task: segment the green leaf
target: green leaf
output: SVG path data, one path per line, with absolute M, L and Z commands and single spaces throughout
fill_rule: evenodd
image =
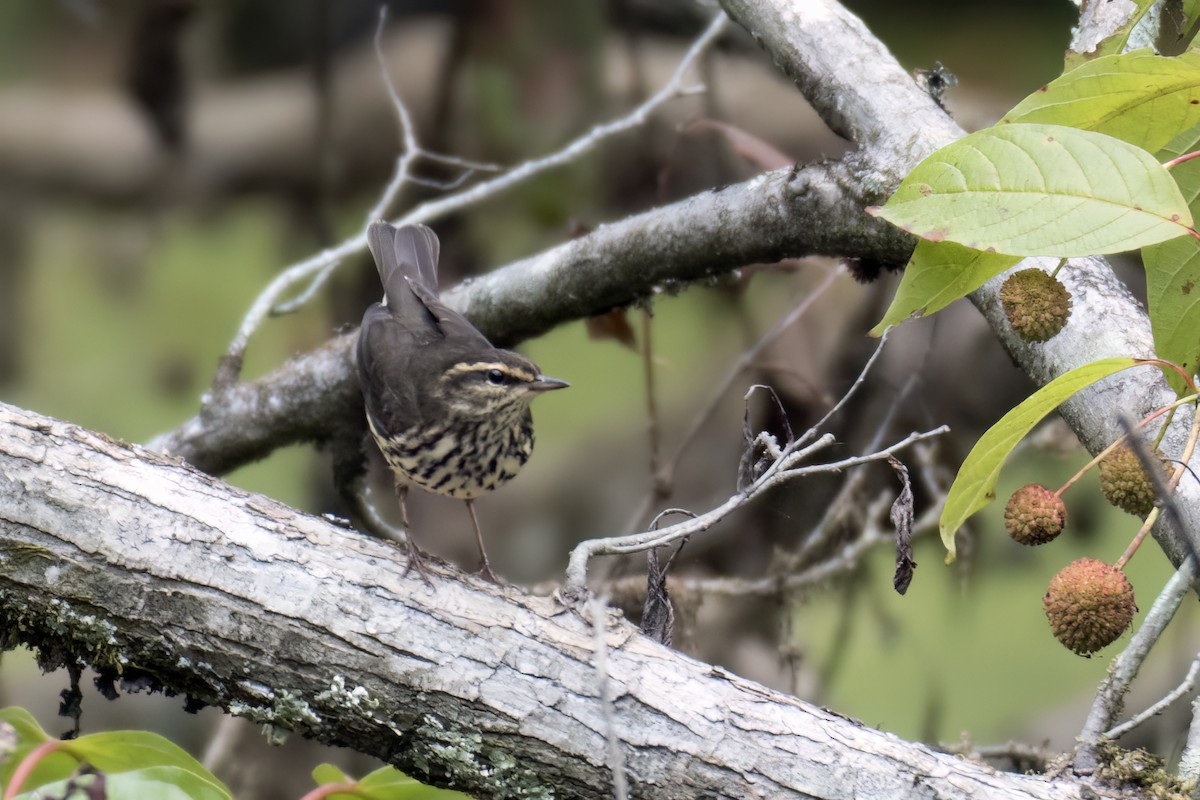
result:
M 1165 163 L 1178 157 L 1195 151 L 1200 143 L 1200 124 L 1180 132 L 1156 154 L 1158 160 Z M 1195 198 L 1192 193 L 1194 189 L 1194 183 L 1189 180 L 1190 174 L 1187 170 L 1180 170 L 1182 164 L 1171 170 L 1173 176 L 1176 180 L 1184 197 L 1189 203 L 1194 202 Z
M 960 468 L 947 496 L 939 524 L 941 537 L 947 550 L 947 562 L 953 561 L 956 554 L 954 536 L 967 518 L 994 500 L 995 484 L 1004 463 L 1013 449 L 1040 420 L 1077 392 L 1101 379 L 1138 364 L 1137 360 L 1126 357 L 1118 357 L 1095 361 L 1072 370 L 1051 381 L 1006 414 L 979 439 Z
M 922 239 L 918 243 L 905 269 L 895 296 L 883 318 L 869 333 L 873 336 L 880 336 L 887 328 L 911 318 L 933 314 L 983 285 L 987 281 L 1020 261 L 1019 257 L 973 250 L 952 242 L 933 242 Z
M 87 735 L 66 744 L 66 748 L 79 759 L 87 762 L 100 771 L 111 774 L 128 772 L 151 767 L 172 767 L 194 776 L 205 783 L 219 787 L 226 798 L 232 797 L 227 789 L 195 759 L 181 748 L 157 734 L 143 731 L 117 731 Z
M 1148 49 L 1101 57 L 1077 67 L 1026 98 L 1001 119 L 1001 123 L 1050 123 L 1103 133 L 1152 152 L 1165 146 L 1176 133 L 1200 123 L 1200 52 L 1188 52 L 1172 58 L 1157 55 Z
M 354 783 L 353 779 L 349 778 L 344 772 L 334 765 L 327 763 L 322 763 L 313 769 L 312 773 L 312 778 L 316 785 L 321 786 L 321 785 L 337 783 Z
M 106 800 L 145 800 L 150 797 L 156 800 L 227 800 L 230 796 L 223 786 L 205 780 L 186 770 L 170 766 L 157 766 L 114 774 L 105 774 L 103 778 Z M 72 782 L 78 787 L 86 787 L 96 782 L 100 776 L 90 776 L 83 778 L 68 777 L 18 795 L 18 800 L 34 800 L 34 798 L 61 797 Z M 76 792 L 71 797 L 86 796 Z
M 1193 222 L 1189 209 L 1169 172 L 1143 150 L 1106 135 L 1055 125 L 1015 123 L 973 133 L 935 152 L 913 169 L 884 207 L 867 210 L 931 242 L 949 240 L 977 249 L 1014 255 L 1070 257 L 1126 251 L 1186 234 Z
M 1181 237 L 1173 240 L 1144 248 L 1142 256 L 1147 278 L 1147 302 L 1156 352 L 1159 357 L 1183 366 L 1190 374 L 1195 374 L 1200 360 L 1200 244 L 1193 237 Z M 1200 158 L 1176 165 L 1171 171 L 1194 215 L 1200 214 Z M 1194 128 L 1176 137 L 1159 154 L 1160 158 L 1169 159 L 1200 148 L 1200 128 Z M 1183 378 L 1172 370 L 1164 370 L 1165 377 L 1174 390 L 1181 395 L 1187 390 Z
M 208 774 L 202 765 L 183 749 L 161 736 L 145 731 L 113 731 L 84 736 L 67 744 L 72 753 L 103 772 L 121 772 L 153 766 L 174 766 L 199 774 Z
M 17 749 L 10 754 L 8 759 L 0 762 L 0 787 L 8 786 L 17 767 L 26 756 L 39 745 L 51 740 L 31 714 L 23 708 L 13 706 L 0 710 L 0 720 L 12 726 L 17 735 Z M 51 754 L 42 759 L 25 783 L 24 789 L 28 790 L 49 782 L 70 776 L 78 766 L 78 761 L 67 753 L 59 751 Z
M 1145 248 L 1142 254 L 1147 277 L 1147 301 L 1156 353 L 1159 358 L 1179 364 L 1191 375 L 1195 375 L 1200 361 L 1200 243 L 1190 237 L 1182 237 L 1175 240 Z M 1174 390 L 1182 396 L 1187 390 L 1183 377 L 1171 370 L 1164 370 L 1165 377 Z
M 377 770 L 364 777 L 358 784 L 372 800 L 470 800 L 469 796 L 456 791 L 444 790 L 422 784 L 392 767 L 388 766 Z
M 15 729 L 20 744 L 32 747 L 50 739 L 49 735 L 45 733 L 31 713 L 22 707 L 12 706 L 0 709 L 0 721 L 7 723 Z
M 228 790 L 196 760 L 182 749 L 157 734 L 139 731 L 119 731 L 88 735 L 73 741 L 60 742 L 61 749 L 41 760 L 22 788 L 28 793 L 55 782 L 61 783 L 73 776 L 82 760 L 108 776 L 109 797 L 118 797 L 113 791 L 113 781 L 119 776 L 139 774 L 154 782 L 159 781 L 185 789 L 185 794 L 165 793 L 157 789 L 146 789 L 146 794 L 133 790 L 124 797 L 195 797 L 204 800 L 229 800 L 231 796 Z M 7 785 L 19 761 L 38 745 L 51 739 L 28 712 L 21 708 L 11 707 L 0 710 L 0 719 L 17 729 L 19 746 L 12 759 L 0 766 L 0 785 Z M 127 779 L 136 783 L 138 777 Z

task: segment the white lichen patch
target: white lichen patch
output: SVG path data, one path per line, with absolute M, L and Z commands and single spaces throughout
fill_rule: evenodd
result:
M 315 701 L 320 704 L 329 704 L 341 708 L 347 709 L 372 711 L 378 708 L 380 702 L 371 696 L 369 690 L 358 684 L 351 689 L 347 689 L 345 677 L 341 675 L 335 675 L 329 689 L 320 693 L 315 697 Z

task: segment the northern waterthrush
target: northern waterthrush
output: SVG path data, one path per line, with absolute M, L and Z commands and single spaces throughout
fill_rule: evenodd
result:
M 358 372 L 370 430 L 395 477 L 412 566 L 421 570 L 421 553 L 412 538 L 405 501 L 409 485 L 465 501 L 475 529 L 483 577 L 496 581 L 485 551 L 473 500 L 514 477 L 526 462 L 535 444 L 530 403 L 541 392 L 567 387 L 567 382 L 543 375 L 532 361 L 514 352 L 496 348 L 466 318 L 439 301 L 437 271 L 440 243 L 432 230 L 423 225 L 396 227 L 381 221 L 368 226 L 368 243 L 383 283 L 385 300 L 371 305 L 364 314 L 356 351 Z

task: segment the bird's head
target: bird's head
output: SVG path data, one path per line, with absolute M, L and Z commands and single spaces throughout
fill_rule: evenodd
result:
M 567 387 L 568 382 L 544 375 L 532 361 L 512 351 L 492 349 L 488 351 L 461 355 L 446 364 L 439 377 L 437 393 L 450 410 L 458 416 L 482 419 L 513 420 L 525 413 L 534 397 L 544 392 Z

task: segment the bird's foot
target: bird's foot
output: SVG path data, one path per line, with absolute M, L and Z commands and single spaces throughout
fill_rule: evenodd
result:
M 501 586 L 508 585 L 506 581 L 501 578 L 494 573 L 491 568 L 490 563 L 485 557 L 481 562 L 475 574 L 489 582 Z
M 412 536 L 408 534 L 406 541 L 408 556 L 408 561 L 403 574 L 406 578 L 414 569 L 421 579 L 428 587 L 433 589 L 434 585 L 426 563 L 428 556 L 414 542 Z

